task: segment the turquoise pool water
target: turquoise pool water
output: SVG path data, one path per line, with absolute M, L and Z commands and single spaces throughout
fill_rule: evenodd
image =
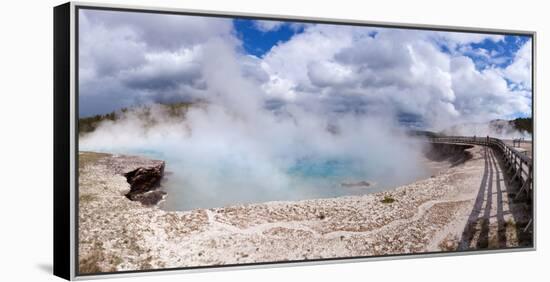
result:
M 206 156 L 202 157 L 198 154 L 187 154 L 183 157 L 151 150 L 133 150 L 123 153 L 143 156 L 148 158 L 164 160 L 166 164 L 165 175 L 161 188 L 167 192 L 167 196 L 160 206 L 166 210 L 178 210 L 182 211 L 200 208 L 211 208 L 235 205 L 273 201 L 292 201 L 310 199 L 327 198 L 351 195 L 359 195 L 377 192 L 408 183 L 426 175 L 416 175 L 398 179 L 390 175 L 395 172 L 388 170 L 381 170 L 376 162 L 366 162 L 362 159 L 331 157 L 333 158 L 306 157 L 269 162 L 261 161 L 254 157 L 237 155 L 218 156 L 212 159 Z M 366 182 L 370 185 L 352 185 Z
M 368 169 L 358 161 L 347 159 L 316 159 L 312 158 L 298 160 L 289 167 L 278 172 L 276 176 L 264 175 L 259 169 L 228 163 L 223 166 L 198 169 L 202 164 L 194 164 L 198 166 L 186 172 L 193 164 L 179 164 L 167 162 L 167 174 L 163 183 L 163 188 L 168 193 L 166 199 L 160 206 L 167 210 L 189 210 L 197 208 L 209 208 L 261 202 L 326 198 L 350 195 L 360 195 L 380 191 L 398 183 L 382 183 L 372 175 L 369 175 Z M 373 184 L 367 187 L 363 186 L 346 187 L 341 183 L 356 183 L 361 181 L 366 181 Z

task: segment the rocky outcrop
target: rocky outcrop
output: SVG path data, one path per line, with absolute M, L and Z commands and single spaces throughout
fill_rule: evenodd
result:
M 352 188 L 357 187 L 361 187 L 365 188 L 374 185 L 370 182 L 366 181 L 362 180 L 364 181 L 352 182 L 343 182 L 339 185 L 342 187 Z
M 446 161 L 450 162 L 452 167 L 462 164 L 471 159 L 473 156 L 469 149 L 473 148 L 473 145 L 458 144 L 436 143 L 431 143 L 425 152 L 425 156 L 430 160 L 439 162 Z
M 164 191 L 157 190 L 160 186 L 161 181 L 164 174 L 165 163 L 161 162 L 160 164 L 149 167 L 140 167 L 124 174 L 130 186 L 130 190 L 126 195 L 127 198 L 134 201 L 138 201 L 146 205 L 152 205 L 156 204 L 162 199 L 165 194 Z

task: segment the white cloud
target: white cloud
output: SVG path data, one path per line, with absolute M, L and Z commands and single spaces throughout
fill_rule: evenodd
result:
M 518 50 L 514 57 L 513 61 L 503 72 L 504 76 L 516 84 L 517 87 L 527 90 L 531 90 L 532 86 L 532 42 L 533 41 L 529 40 Z
M 479 121 L 495 118 L 506 118 L 518 113 L 530 114 L 531 105 L 530 90 L 531 42 L 526 43 L 516 54 L 512 64 L 505 69 L 499 69 L 490 63 L 503 59 L 501 54 L 479 48 L 472 48 L 469 44 L 491 40 L 496 42 L 502 40 L 502 36 L 467 33 L 438 32 L 330 25 L 300 25 L 303 31 L 274 46 L 261 58 L 239 53 L 241 43 L 234 35 L 231 22 L 209 18 L 181 17 L 154 14 L 146 20 L 131 13 L 118 18 L 107 12 L 82 13 L 81 21 L 80 68 L 81 98 L 90 113 L 100 111 L 107 112 L 142 101 L 175 100 L 185 98 L 205 98 L 213 101 L 233 98 L 243 103 L 249 99 L 255 105 L 268 101 L 277 101 L 278 105 L 297 106 L 320 112 L 335 111 L 376 112 L 393 115 L 405 114 L 419 118 L 425 127 L 441 128 L 460 121 Z M 284 22 L 272 21 L 255 21 L 256 26 L 266 31 L 279 29 Z M 464 55 L 469 52 L 483 58 L 488 62 L 481 72 L 476 69 L 474 61 Z M 244 89 L 248 96 L 232 93 L 230 89 Z M 451 52 L 441 51 L 441 45 L 452 48 Z M 228 73 L 235 73 L 239 79 L 229 79 Z M 511 88 L 504 78 L 513 82 Z
M 426 32 L 427 36 L 431 38 L 439 44 L 444 45 L 452 51 L 463 46 L 474 43 L 480 43 L 486 40 L 496 42 L 504 40 L 504 35 L 488 34 L 465 32 Z
M 262 67 L 272 78 L 269 83 L 279 83 L 282 81 L 289 81 L 283 84 L 296 86 L 295 88 L 287 90 L 297 92 L 307 92 L 316 88 L 311 81 L 308 74 L 308 68 L 312 64 L 331 60 L 335 53 L 347 46 L 351 44 L 353 34 L 347 29 L 343 29 L 333 26 L 311 26 L 302 33 L 295 35 L 289 41 L 274 46 L 268 53 L 264 55 L 262 62 Z M 266 89 L 277 88 L 268 86 Z
M 85 12 L 80 15 L 80 23 L 79 54 L 80 58 L 79 62 L 80 72 L 84 74 L 83 79 L 105 75 L 110 75 L 120 69 L 132 68 L 140 65 L 145 62 L 145 54 L 147 50 L 147 46 L 145 42 L 141 41 L 136 31 L 130 27 L 124 26 L 107 26 L 101 22 L 97 23 L 92 21 Z
M 212 37 L 231 37 L 232 25 L 231 19 L 193 16 L 187 16 L 164 14 L 145 13 L 99 10 L 81 10 L 80 15 L 86 17 L 89 21 L 93 21 L 93 27 L 100 25 L 104 26 L 108 29 L 124 28 L 133 30 L 135 37 L 146 43 L 149 49 L 172 50 L 176 50 L 184 46 L 199 44 L 208 40 Z
M 79 47 L 79 81 L 80 85 L 79 92 L 81 98 L 80 113 L 86 115 L 111 112 L 120 108 L 150 101 L 169 101 L 204 97 L 205 84 L 201 67 L 204 57 L 201 47 L 209 41 L 217 38 L 224 41 L 227 46 L 237 46 L 238 40 L 232 35 L 232 20 L 198 17 L 184 17 L 176 15 L 152 14 L 125 12 L 81 10 L 79 20 L 80 37 Z
M 253 23 L 256 28 L 257 29 L 262 32 L 270 32 L 279 30 L 280 28 L 284 26 L 288 26 L 291 30 L 296 31 L 298 31 L 307 27 L 311 25 L 312 24 L 309 24 L 297 22 L 275 21 L 271 20 L 255 20 Z
M 456 49 L 458 54 L 466 55 L 475 58 L 476 60 L 475 62 L 477 67 L 482 69 L 485 68 L 492 67 L 505 64 L 509 59 L 503 54 L 496 50 L 489 50 L 481 48 L 480 47 L 476 48 L 472 47 L 472 45 L 462 45 Z
M 526 92 L 509 90 L 506 82 L 502 77 L 497 69 L 489 69 L 481 71 L 477 71 L 472 60 L 467 57 L 458 57 L 453 59 L 452 66 L 453 90 L 454 88 L 457 98 L 455 104 L 458 109 L 462 114 L 463 121 L 468 122 L 487 121 L 491 119 L 504 118 L 519 112 L 525 114 L 529 114 L 531 109 L 530 97 Z
M 518 113 L 530 114 L 530 93 L 510 90 L 497 69 L 489 68 L 482 72 L 477 71 L 472 60 L 462 55 L 459 49 L 473 51 L 468 44 L 481 42 L 485 40 L 500 41 L 503 36 L 465 33 L 445 33 L 422 31 L 362 28 L 322 25 L 307 28 L 304 33 L 296 36 L 287 42 L 278 45 L 265 55 L 262 65 L 271 78 L 264 87 L 270 94 L 281 93 L 281 99 L 292 97 L 292 101 L 306 103 L 331 103 L 331 109 L 348 109 L 356 107 L 362 110 L 413 114 L 422 118 L 426 127 L 441 128 L 460 121 L 478 121 L 496 118 L 506 118 Z M 497 53 L 480 49 L 475 51 L 489 60 L 500 60 Z M 442 42 L 456 50 L 450 54 L 438 49 Z M 378 33 L 372 37 L 373 29 Z
M 263 32 L 277 31 L 275 30 L 277 30 L 285 24 L 285 22 L 278 21 L 262 20 L 258 20 L 254 22 L 255 27 L 259 30 Z
M 118 74 L 121 80 L 126 83 L 129 87 L 139 89 L 164 89 L 176 87 L 180 83 L 192 85 L 199 83 L 201 78 L 200 67 L 202 56 L 202 51 L 200 46 L 196 46 L 191 48 L 183 48 L 177 51 L 172 52 L 168 51 L 152 53 L 146 53 L 145 58 L 146 62 L 137 67 L 120 69 Z
M 353 84 L 357 80 L 353 72 L 353 71 L 350 67 L 333 62 L 329 61 L 325 61 L 323 62 L 314 62 L 309 64 L 307 68 L 308 70 L 308 76 L 313 85 L 320 87 L 327 87 L 347 85 Z
M 295 90 L 296 84 L 291 80 L 282 78 L 276 75 L 270 75 L 268 82 L 263 84 L 262 88 L 265 93 L 267 97 L 281 99 L 288 102 L 292 102 L 295 101 L 297 95 Z

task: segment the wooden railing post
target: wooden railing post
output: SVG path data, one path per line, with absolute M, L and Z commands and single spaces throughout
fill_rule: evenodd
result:
M 514 174 L 508 180 L 509 185 L 518 178 L 521 188 L 518 195 L 525 191 L 529 194 L 532 183 L 532 160 L 528 157 L 505 143 L 501 139 L 489 137 L 465 136 L 450 136 L 446 137 L 442 137 L 430 138 L 429 141 L 433 143 L 450 143 L 471 144 L 489 146 L 499 150 L 504 160 L 507 175 Z M 527 172 L 524 168 L 524 164 L 527 168 Z
M 526 178 L 523 184 L 515 198 L 516 201 L 523 191 L 526 191 L 527 197 L 530 197 L 531 186 L 532 182 L 532 165 L 528 165 L 528 173 Z

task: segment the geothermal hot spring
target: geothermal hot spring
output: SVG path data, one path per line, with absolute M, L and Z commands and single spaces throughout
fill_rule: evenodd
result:
M 407 136 L 401 128 L 388 119 L 353 115 L 321 116 L 297 110 L 275 115 L 271 114 L 237 115 L 211 106 L 206 109 L 193 109 L 186 113 L 184 118 L 167 115 L 161 107 L 152 107 L 149 114 L 128 112 L 115 122 L 105 121 L 93 132 L 80 137 L 80 150 L 144 156 L 145 157 L 166 161 L 166 172 L 161 189 L 167 192 L 167 198 L 159 205 L 165 210 L 186 210 L 271 201 L 312 199 L 365 194 L 385 190 L 429 176 L 431 172 L 427 166 L 422 151 L 424 143 L 418 139 Z
M 284 200 L 299 200 L 364 194 L 379 191 L 400 185 L 427 175 L 417 175 L 408 179 L 390 178 L 382 179 L 378 177 L 369 175 L 368 169 L 361 169 L 359 163 L 349 159 L 329 159 L 307 158 L 295 160 L 294 164 L 274 175 L 259 167 L 255 167 L 254 163 L 242 163 L 236 155 L 234 159 L 220 160 L 220 164 L 214 165 L 210 163 L 177 163 L 180 161 L 167 158 L 167 173 L 163 188 L 169 195 L 160 207 L 169 210 L 186 210 L 198 208 L 222 207 L 237 204 Z M 361 181 L 368 182 L 368 185 L 358 185 Z

